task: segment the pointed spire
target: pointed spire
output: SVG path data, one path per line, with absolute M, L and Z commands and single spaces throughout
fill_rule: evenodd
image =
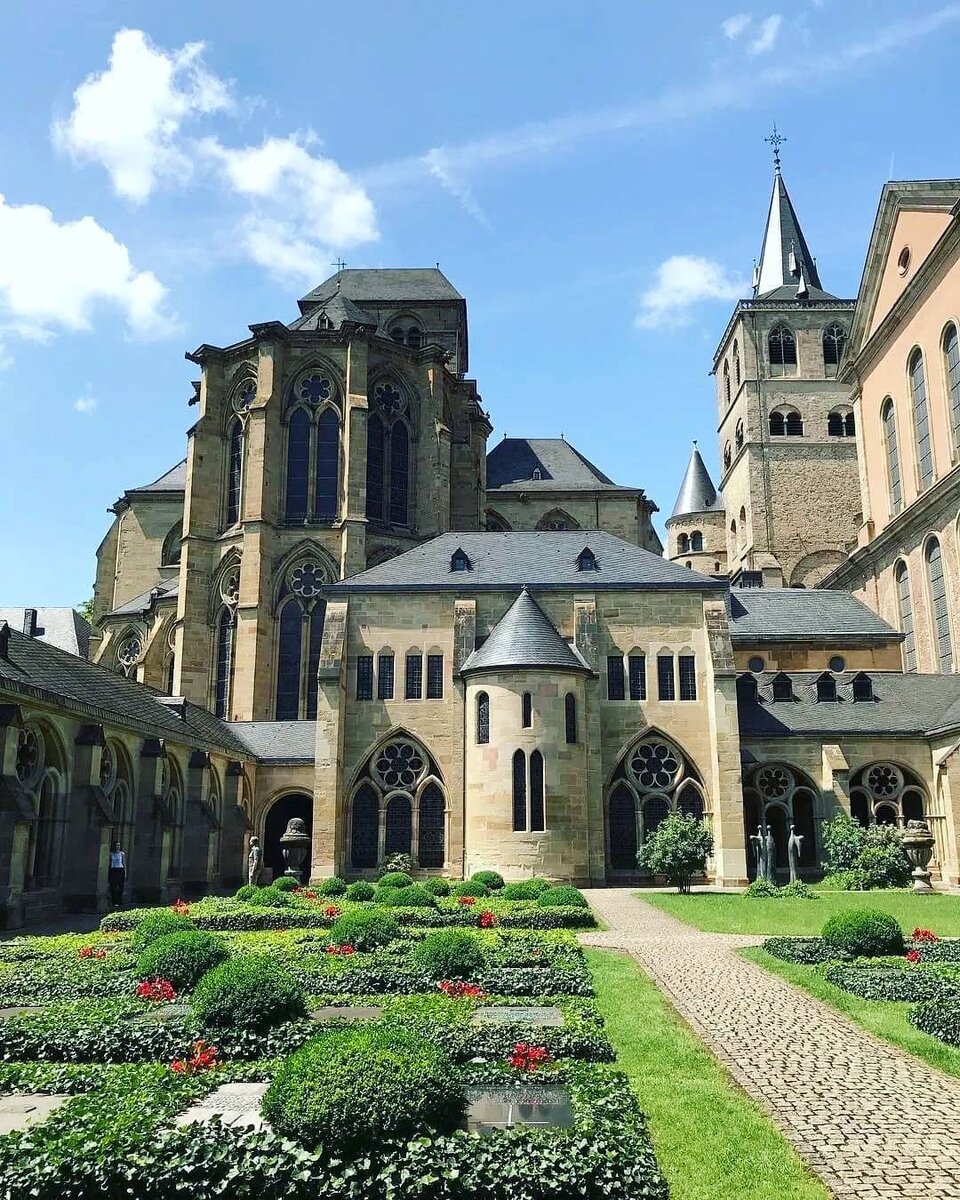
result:
M 560 635 L 524 585 L 517 598 L 498 623 L 480 648 L 473 651 L 461 668 L 462 673 L 478 670 L 497 670 L 525 667 L 535 667 L 583 672 L 589 671 L 583 659 Z
M 723 509 L 723 503 L 714 486 L 694 440 L 690 458 L 672 514 L 671 519 L 685 515 Z
M 759 264 L 754 277 L 754 297 L 763 299 L 834 298 L 822 288 L 815 261 L 809 250 L 787 190 L 777 160 L 772 194 Z M 802 294 L 798 291 L 798 283 L 804 290 Z

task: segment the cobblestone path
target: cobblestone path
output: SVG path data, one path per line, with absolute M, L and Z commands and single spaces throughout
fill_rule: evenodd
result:
M 839 1200 L 960 1200 L 960 1080 L 945 1076 L 914 1057 L 878 1039 L 819 1001 L 733 952 L 734 947 L 757 944 L 761 938 L 704 933 L 683 924 L 634 896 L 629 889 L 595 889 L 584 893 L 610 930 L 580 935 L 584 944 L 628 950 L 669 996 L 673 1004 L 745 1090 L 766 1110 L 791 1143 Z

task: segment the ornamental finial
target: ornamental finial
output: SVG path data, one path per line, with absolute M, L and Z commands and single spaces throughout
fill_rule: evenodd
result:
M 780 147 L 782 143 L 788 140 L 785 136 L 781 135 L 777 129 L 776 123 L 774 121 L 772 134 L 764 138 L 764 141 L 768 143 L 773 147 L 774 163 L 776 171 L 779 173 L 780 169 Z

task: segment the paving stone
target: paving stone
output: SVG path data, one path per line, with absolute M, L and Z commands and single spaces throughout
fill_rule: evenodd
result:
M 269 1085 L 265 1083 L 231 1083 L 222 1085 L 176 1118 L 176 1124 L 208 1123 L 218 1117 L 223 1125 L 259 1129 L 269 1128 L 260 1113 L 260 1102 Z
M 0 1136 L 21 1130 L 31 1125 L 42 1122 L 55 1110 L 71 1098 L 70 1096 L 53 1094 L 20 1094 L 16 1095 L 0 1095 Z
M 564 1022 L 563 1013 L 557 1007 L 488 1006 L 478 1009 L 472 1016 L 471 1023 L 476 1025 L 495 1024 L 525 1024 L 535 1026 L 562 1026 Z
M 374 1006 L 325 1006 L 309 1012 L 310 1018 L 319 1023 L 331 1023 L 337 1021 L 344 1021 L 348 1022 L 374 1020 L 382 1016 L 383 1008 Z
M 23 1016 L 27 1016 L 43 1012 L 45 1006 L 16 1006 L 10 1007 L 0 1008 L 0 1022 L 14 1019 Z
M 568 1089 L 560 1087 L 541 1087 L 533 1085 L 521 1087 L 467 1087 L 466 1092 L 467 1099 L 466 1126 L 469 1131 L 483 1134 L 519 1125 L 570 1128 L 575 1124 Z
M 943 1075 L 908 1053 L 876 1038 L 832 1008 L 734 953 L 735 948 L 759 943 L 759 938 L 705 933 L 675 920 L 623 888 L 586 891 L 592 906 L 609 929 L 581 935 L 582 943 L 626 950 L 634 956 L 735 1079 L 761 1105 L 808 1164 L 840 1200 L 907 1200 L 921 1195 L 927 1200 L 958 1200 L 960 1169 L 960 1079 Z

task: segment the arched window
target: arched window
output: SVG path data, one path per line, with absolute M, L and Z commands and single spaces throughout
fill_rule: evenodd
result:
M 522 694 L 522 728 L 530 728 L 532 725 L 532 696 L 528 691 Z
M 409 441 L 406 425 L 397 422 L 391 432 L 390 516 L 391 524 L 407 525 L 409 520 L 408 504 L 409 456 Z
M 690 548 L 692 552 L 702 552 L 703 548 L 703 536 L 701 531 L 695 531 L 691 534 L 690 541 Z
M 387 381 L 376 384 L 371 397 L 367 428 L 367 477 L 366 516 L 377 522 L 408 526 L 410 522 L 411 478 L 411 461 L 410 433 L 406 423 L 407 399 L 394 383 Z
M 739 513 L 739 532 L 741 541 L 745 542 L 747 538 L 746 517 L 745 507 L 742 506 Z
M 828 414 L 828 429 L 827 431 L 829 436 L 844 436 L 844 419 L 841 413 L 835 411 Z
M 526 831 L 527 825 L 526 767 L 526 758 L 523 750 L 518 750 L 513 754 L 512 769 L 513 801 L 513 831 Z
M 235 614 L 231 608 L 225 605 L 221 609 L 216 628 L 216 652 L 214 708 L 215 715 L 222 719 L 227 719 L 232 683 L 234 648 Z
M 855 416 L 854 411 L 849 411 L 844 418 L 844 435 L 848 437 L 852 437 L 856 435 Z
M 242 421 L 238 416 L 233 419 L 228 429 L 228 464 L 225 515 L 225 523 L 228 528 L 238 523 L 240 516 L 244 451 L 244 433 Z
M 298 601 L 292 598 L 284 606 L 280 614 L 276 703 L 276 720 L 295 720 L 299 719 L 303 622 L 303 613 Z
M 423 790 L 419 803 L 417 864 L 422 868 L 442 868 L 445 860 L 445 804 L 442 790 L 432 782 Z
M 335 409 L 327 407 L 321 413 L 317 421 L 316 431 L 315 484 L 314 511 L 316 518 L 323 520 L 330 520 L 336 517 L 338 508 L 340 440 L 339 418 Z
M 326 521 L 336 519 L 339 509 L 340 440 L 340 418 L 338 410 L 327 402 L 334 387 L 328 379 L 316 372 L 298 381 L 293 390 L 292 401 L 295 405 L 287 420 L 287 458 L 285 515 L 288 520 L 305 522 L 309 520 Z
M 901 560 L 894 571 L 897 590 L 899 619 L 900 628 L 904 635 L 903 651 L 905 671 L 914 672 L 917 667 L 912 598 L 909 573 L 906 563 Z
M 736 449 L 739 450 L 744 445 L 744 428 L 743 421 L 741 420 L 737 422 L 735 433 L 735 441 Z
M 576 698 L 573 692 L 565 694 L 565 740 L 567 744 L 576 744 L 578 740 L 577 725 L 577 713 Z
M 769 361 L 772 375 L 794 374 L 797 362 L 796 341 L 794 335 L 787 325 L 780 323 L 771 330 L 768 340 Z
M 898 514 L 902 508 L 902 486 L 894 402 L 889 396 L 884 402 L 881 412 L 886 453 L 887 477 L 891 516 Z
M 844 327 L 835 322 L 830 324 L 824 329 L 822 337 L 823 360 L 825 369 L 825 374 L 829 377 L 835 377 L 842 358 L 847 336 Z
M 802 418 L 796 410 L 788 412 L 786 418 L 785 429 L 787 436 L 803 436 L 803 422 Z
M 784 436 L 786 432 L 785 418 L 783 413 L 774 411 L 770 414 L 769 421 L 769 428 L 771 436 Z
M 179 565 L 181 558 L 181 543 L 183 531 L 182 521 L 178 521 L 169 531 L 163 541 L 161 553 L 161 566 L 168 566 Z
M 725 360 L 723 368 L 723 382 L 725 405 L 729 406 L 731 402 L 731 388 L 729 366 Z
M 326 601 L 318 599 L 310 613 L 306 688 L 306 718 L 311 721 L 317 718 L 318 673 L 325 618 Z
M 298 407 L 290 417 L 287 430 L 287 454 L 285 514 L 288 520 L 306 520 L 308 511 L 310 441 L 310 417 L 306 410 Z
M 736 338 L 733 344 L 734 374 L 734 378 L 735 386 L 739 389 L 741 382 L 741 367 L 738 341 Z
M 567 513 L 559 509 L 554 509 L 545 514 L 538 522 L 536 526 L 536 531 L 554 531 L 577 530 L 581 528 L 578 522 Z
M 609 806 L 609 845 L 610 865 L 613 870 L 630 871 L 637 871 L 637 830 L 635 797 L 629 787 L 622 782 L 616 786 L 610 795 Z
M 370 519 L 383 520 L 384 476 L 384 450 L 385 432 L 382 420 L 376 414 L 369 416 L 367 428 L 366 500 L 366 514 Z
M 689 547 L 690 543 L 688 534 L 684 532 L 678 536 L 678 553 L 685 554 L 689 552 Z
M 912 401 L 917 454 L 918 481 L 921 492 L 933 483 L 934 473 L 933 448 L 931 439 L 925 381 L 923 358 L 921 351 L 917 348 L 911 356 L 909 363 L 910 384 Z
M 498 513 L 493 510 L 488 509 L 485 515 L 485 527 L 488 532 L 509 532 L 511 529 L 509 522 Z
M 378 856 L 379 801 L 374 788 L 368 783 L 364 783 L 355 794 L 352 807 L 351 852 L 351 865 L 356 868 L 369 868 L 377 866 Z
M 953 670 L 953 656 L 945 572 L 940 542 L 935 538 L 931 538 L 927 546 L 925 554 L 931 610 L 933 621 L 934 642 L 939 672 L 947 674 Z
M 724 447 L 723 456 L 723 463 L 725 471 L 730 467 L 732 459 L 731 447 L 729 442 L 727 442 Z
M 175 657 L 172 653 L 169 657 L 165 674 L 165 691 L 167 695 L 174 695 L 175 665 Z
M 530 832 L 540 832 L 545 830 L 544 770 L 544 760 L 540 751 L 534 750 L 530 756 Z
M 384 851 L 386 855 L 399 854 L 410 854 L 412 847 L 412 810 L 410 798 L 405 795 L 395 795 L 387 801 L 385 812 L 385 828 Z
M 489 696 L 485 691 L 477 694 L 476 705 L 476 740 L 478 744 L 489 744 L 490 730 Z
M 954 448 L 960 452 L 960 339 L 955 324 L 947 324 L 943 337 L 943 350 L 945 371 L 950 407 L 950 417 Z

